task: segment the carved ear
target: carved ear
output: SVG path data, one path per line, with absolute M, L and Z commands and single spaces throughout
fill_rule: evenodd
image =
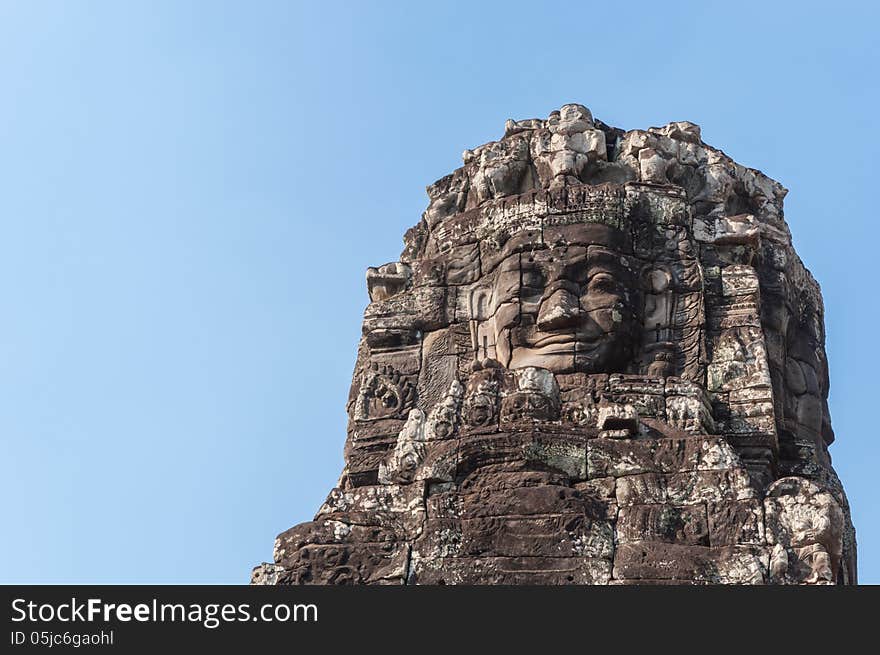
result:
M 469 305 L 470 317 L 473 320 L 487 320 L 493 315 L 492 300 L 492 289 L 487 287 L 478 287 L 470 291 Z
M 654 294 L 666 293 L 670 288 L 673 279 L 670 271 L 665 267 L 652 267 L 645 270 L 643 277 L 644 281 L 644 288 L 646 292 Z

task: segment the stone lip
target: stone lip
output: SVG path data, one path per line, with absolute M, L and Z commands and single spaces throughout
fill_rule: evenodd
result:
M 315 518 L 278 535 L 273 562 L 254 569 L 253 584 L 852 584 L 856 582 L 856 544 L 847 501 L 827 451 L 834 438 L 827 403 L 829 383 L 824 343 L 824 309 L 818 285 L 794 251 L 782 208 L 786 188 L 703 142 L 700 128 L 689 121 L 627 132 L 597 120 L 583 105 L 568 104 L 543 119 L 507 120 L 503 138 L 464 152 L 463 166 L 428 187 L 429 204 L 420 221 L 406 233 L 400 261 L 367 269 L 368 304 L 347 408 L 349 419 L 344 473 Z

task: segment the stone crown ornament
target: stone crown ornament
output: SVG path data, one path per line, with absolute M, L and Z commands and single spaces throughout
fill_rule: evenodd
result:
M 647 584 L 652 583 L 855 584 L 856 544 L 846 498 L 827 451 L 834 438 L 827 405 L 828 381 L 822 301 L 818 285 L 795 253 L 783 214 L 784 187 L 702 142 L 699 127 L 686 121 L 627 133 L 595 119 L 586 107 L 569 103 L 543 120 L 507 121 L 503 138 L 464 152 L 464 166 L 428 187 L 429 204 L 420 222 L 406 233 L 401 260 L 367 270 L 369 297 L 348 406 L 349 422 L 343 474 L 314 519 L 277 536 L 273 563 L 254 568 L 255 584 Z

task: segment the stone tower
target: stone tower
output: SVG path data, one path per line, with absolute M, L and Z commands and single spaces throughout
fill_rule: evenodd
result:
M 827 405 L 828 370 L 824 346 L 823 305 L 818 285 L 794 251 L 783 213 L 784 187 L 702 142 L 699 127 L 686 121 L 627 133 L 593 118 L 588 108 L 570 103 L 543 120 L 507 121 L 503 138 L 464 152 L 464 165 L 427 188 L 430 202 L 420 222 L 406 233 L 400 261 L 367 270 L 369 298 L 350 395 L 345 469 L 315 518 L 277 536 L 273 563 L 254 568 L 254 584 L 621 584 L 690 583 L 855 584 L 856 546 L 846 498 L 827 451 L 834 438 Z

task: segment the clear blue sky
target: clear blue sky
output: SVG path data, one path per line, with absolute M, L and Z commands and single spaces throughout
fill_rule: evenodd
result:
M 877 3 L 862 2 L 610 3 L 467 2 L 50 2 L 0 1 L 0 519 L 0 582 L 245 583 L 252 565 L 270 559 L 274 535 L 312 515 L 339 476 L 345 432 L 344 408 L 365 304 L 364 268 L 398 259 L 402 235 L 426 206 L 425 186 L 459 165 L 461 151 L 502 135 L 505 118 L 542 117 L 565 102 L 586 103 L 601 120 L 628 129 L 687 119 L 702 125 L 704 138 L 744 164 L 763 170 L 790 189 L 785 211 L 799 252 L 824 289 L 831 366 L 834 463 L 849 492 L 859 539 L 861 581 L 880 584 L 880 438 L 875 427 L 880 359 L 876 329 L 878 86 Z

